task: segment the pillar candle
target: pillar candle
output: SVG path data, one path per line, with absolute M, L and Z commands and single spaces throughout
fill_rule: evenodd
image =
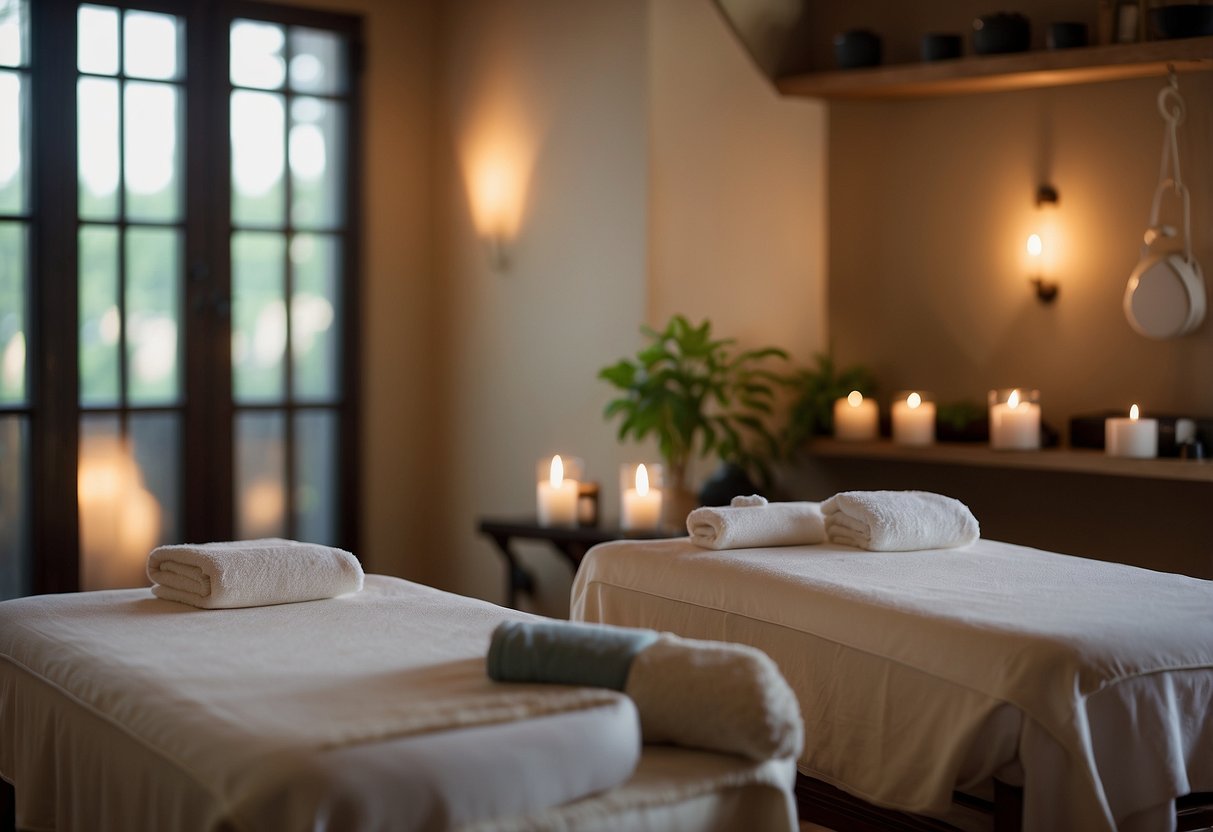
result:
M 1110 456 L 1136 458 L 1153 458 L 1157 456 L 1158 444 L 1158 423 L 1156 419 L 1140 419 L 1138 405 L 1132 404 L 1129 417 L 1108 418 L 1105 422 L 1105 452 Z
M 925 446 L 933 444 L 935 440 L 936 407 L 934 402 L 926 400 L 918 391 L 900 396 L 894 401 L 892 409 L 893 442 L 903 445 Z
M 547 479 L 537 482 L 537 505 L 538 521 L 540 526 L 576 526 L 577 516 L 579 484 L 577 480 L 564 477 L 564 467 L 560 455 L 555 455 L 551 461 Z
M 1002 391 L 990 391 L 989 423 L 990 445 L 994 450 L 1035 450 L 1040 448 L 1040 407 L 1035 401 L 1035 391 L 1022 391 L 1016 387 L 1003 399 Z
M 622 494 L 621 526 L 624 531 L 656 529 L 660 524 L 662 507 L 662 490 L 650 482 L 648 471 L 644 463 L 636 466 L 633 474 L 625 485 Z M 632 468 L 627 466 L 630 474 Z
M 834 418 L 834 435 L 837 439 L 851 441 L 876 439 L 878 432 L 878 409 L 875 401 L 864 397 L 859 391 L 853 391 L 845 398 L 837 399 L 834 404 L 833 414 Z

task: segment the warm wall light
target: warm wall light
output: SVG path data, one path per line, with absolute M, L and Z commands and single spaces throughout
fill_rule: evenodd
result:
M 495 270 L 503 270 L 509 266 L 509 247 L 517 237 L 524 214 L 530 177 L 538 140 L 533 117 L 516 98 L 510 85 L 499 78 L 491 88 L 471 97 L 472 104 L 465 116 L 458 121 L 460 160 L 476 234 L 487 244 L 490 263 Z
M 1050 270 L 1047 266 L 1046 258 L 1052 258 L 1055 252 L 1048 250 L 1055 246 L 1046 244 L 1046 238 L 1052 238 L 1049 242 L 1055 242 L 1056 237 L 1051 208 L 1056 206 L 1059 200 L 1057 189 L 1050 185 L 1043 184 L 1038 188 L 1036 196 L 1037 216 L 1037 230 L 1028 237 L 1026 247 L 1030 265 L 1030 281 L 1034 287 L 1037 297 L 1041 302 L 1050 303 L 1056 299 L 1059 287 L 1056 281 L 1046 280 L 1046 273 Z

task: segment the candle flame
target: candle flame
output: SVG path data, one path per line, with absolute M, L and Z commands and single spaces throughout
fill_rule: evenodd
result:
M 859 391 L 855 390 L 850 393 L 847 398 L 848 403 L 851 407 L 855 408 L 859 407 L 863 400 L 863 396 Z
M 1139 408 L 1137 404 L 1133 404 L 1130 409 L 1130 420 L 1139 420 Z
M 1029 255 L 1034 258 L 1038 257 L 1042 254 L 1043 246 L 1040 235 L 1036 234 L 1031 234 L 1027 240 L 1026 248 Z
M 563 463 L 559 453 L 553 457 L 550 469 L 550 483 L 553 488 L 560 488 L 564 477 Z
M 1013 410 L 1017 408 L 1020 402 L 1020 396 L 1018 390 L 1014 389 L 1010 395 L 1007 402 L 1008 407 Z
M 907 404 L 910 409 L 917 409 L 920 405 L 922 400 L 920 395 L 916 392 L 911 392 L 907 398 Z
M 637 466 L 635 477 L 635 485 L 636 491 L 639 496 L 644 496 L 648 494 L 649 490 L 649 479 L 647 469 L 643 463 Z

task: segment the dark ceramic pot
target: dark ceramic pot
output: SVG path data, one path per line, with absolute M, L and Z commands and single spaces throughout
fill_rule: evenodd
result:
M 1149 18 L 1152 31 L 1155 37 L 1167 39 L 1213 35 L 1213 5 L 1191 3 L 1165 6 L 1149 10 Z
M 921 43 L 921 59 L 927 62 L 957 58 L 962 55 L 963 39 L 959 34 L 943 33 L 929 33 L 923 36 Z
M 978 17 L 974 22 L 973 42 L 974 52 L 979 55 L 1009 53 L 1027 51 L 1030 45 L 1030 21 L 1020 13 L 996 13 Z
M 1054 22 L 1049 25 L 1047 36 L 1047 47 L 1052 50 L 1083 47 L 1088 46 L 1088 32 L 1086 23 L 1076 22 Z
M 868 30 L 852 30 L 834 35 L 834 46 L 837 65 L 841 68 L 846 69 L 875 66 L 881 64 L 882 54 L 882 44 L 879 36 Z
M 746 496 L 758 493 L 757 487 L 742 467 L 733 463 L 723 463 L 704 483 L 699 493 L 700 504 L 706 506 L 728 506 L 735 496 Z

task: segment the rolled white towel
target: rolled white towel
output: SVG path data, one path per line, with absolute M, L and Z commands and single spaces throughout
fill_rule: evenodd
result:
M 773 661 L 763 652 L 745 645 L 685 639 L 665 633 L 633 659 L 624 691 L 637 705 L 644 742 L 668 742 L 684 746 L 741 755 L 756 760 L 800 756 L 803 744 L 803 725 L 796 697 Z
M 796 502 L 754 503 L 752 497 L 734 498 L 732 505 L 725 507 L 700 507 L 689 513 L 687 520 L 687 528 L 692 542 L 700 547 L 718 550 L 726 549 L 813 544 L 824 542 L 826 535 L 820 504 L 813 502 Z
M 320 545 L 273 538 L 255 540 L 160 546 L 149 554 L 146 573 L 153 584 L 152 591 L 157 597 L 208 609 L 236 608 L 290 603 L 328 598 L 362 590 L 364 575 L 358 560 L 347 551 Z
M 980 535 L 979 523 L 966 505 L 953 498 L 929 492 L 909 491 L 855 491 L 836 494 L 821 504 L 826 532 L 831 542 L 876 551 L 905 551 L 962 547 L 976 542 Z

